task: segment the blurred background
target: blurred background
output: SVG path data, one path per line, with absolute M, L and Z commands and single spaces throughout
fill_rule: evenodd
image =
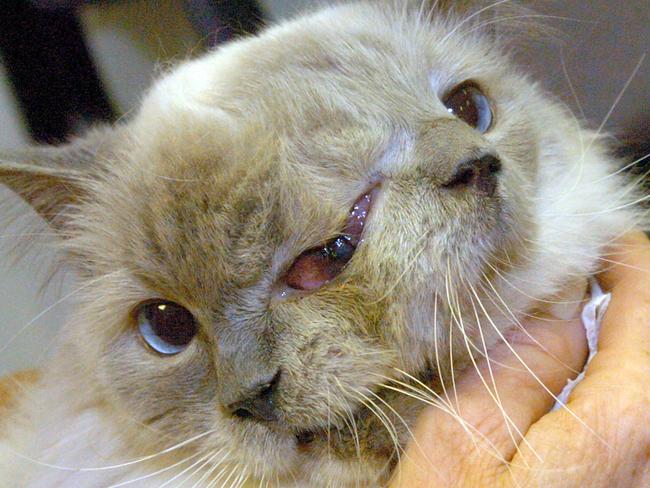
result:
M 198 54 L 230 39 L 291 16 L 320 2 L 312 0 L 157 0 L 67 1 L 61 0 L 13 0 L 5 4 L 0 15 L 0 151 L 19 148 L 35 142 L 58 143 L 93 123 L 115 120 L 133 110 L 160 68 Z M 562 0 L 524 1 L 547 18 L 542 19 L 553 31 L 549 36 L 531 41 L 517 54 L 520 63 L 592 128 L 603 127 L 620 138 L 619 153 L 629 158 L 648 154 L 650 102 L 650 59 L 644 59 L 650 44 L 650 17 L 647 0 Z M 63 272 L 43 287 L 56 255 L 51 247 L 34 236 L 35 244 L 24 250 L 19 235 L 21 226 L 0 226 L 0 375 L 39 364 L 51 348 L 56 332 L 67 316 L 74 287 L 74 277 Z M 22 205 L 8 190 L 0 187 L 0 200 Z M 18 246 L 22 259 L 17 263 L 8 250 Z M 25 205 L 29 218 L 37 218 Z

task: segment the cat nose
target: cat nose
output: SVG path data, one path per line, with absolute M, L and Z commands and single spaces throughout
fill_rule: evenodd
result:
M 462 162 L 457 165 L 450 180 L 443 185 L 445 188 L 467 187 L 487 196 L 493 196 L 496 190 L 497 184 L 497 177 L 501 169 L 501 163 L 499 159 L 492 155 L 485 155 L 480 158 Z
M 278 420 L 277 410 L 274 401 L 275 391 L 280 378 L 280 372 L 279 369 L 270 380 L 268 376 L 259 379 L 243 392 L 240 399 L 226 405 L 225 408 L 231 415 L 238 418 L 269 422 Z

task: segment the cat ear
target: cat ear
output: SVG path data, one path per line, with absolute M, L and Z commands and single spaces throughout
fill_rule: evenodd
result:
M 39 146 L 0 155 L 0 182 L 22 197 L 43 218 L 58 231 L 66 227 L 66 211 L 87 195 L 91 183 L 102 172 L 102 164 L 115 141 L 116 129 L 95 129 L 82 138 L 75 139 L 68 143 L 60 146 Z

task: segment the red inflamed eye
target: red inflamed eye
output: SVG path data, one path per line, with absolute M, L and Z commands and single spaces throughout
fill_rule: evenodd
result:
M 309 291 L 318 289 L 338 276 L 352 258 L 361 240 L 366 220 L 371 208 L 374 189 L 359 198 L 353 206 L 348 217 L 343 233 L 322 245 L 310 249 L 302 253 L 293 263 L 285 277 L 285 284 L 293 289 Z

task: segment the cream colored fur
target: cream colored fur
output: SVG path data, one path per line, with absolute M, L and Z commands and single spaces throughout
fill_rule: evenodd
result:
M 84 146 L 94 163 L 73 171 L 61 162 L 56 173 L 69 184 L 53 187 L 36 166 L 6 165 L 0 178 L 42 210 L 54 211 L 68 261 L 80 271 L 79 304 L 42 379 L 3 426 L 0 437 L 0 485 L 30 488 L 130 486 L 144 487 L 178 486 L 183 470 L 202 460 L 207 462 L 184 486 L 208 487 L 259 486 L 306 487 L 380 486 L 390 473 L 392 440 L 351 391 L 378 392 L 379 375 L 405 379 L 394 368 L 418 375 L 432 362 L 435 344 L 444 360 L 437 385 L 469 360 L 462 335 L 479 344 L 468 283 L 475 288 L 486 311 L 478 310 L 487 341 L 491 346 L 514 321 L 571 283 L 593 274 L 605 245 L 638 223 L 634 190 L 619 176 L 599 137 L 585 128 L 507 60 L 492 32 L 476 28 L 475 10 L 431 11 L 383 2 L 352 2 L 293 20 L 179 66 L 156 81 L 136 116 L 116 131 L 95 134 L 91 147 Z M 292 435 L 230 420 L 218 411 L 220 361 L 216 352 L 226 321 L 259 326 L 260 314 L 268 318 L 277 349 L 273 357 L 291 374 L 282 398 L 290 429 L 332 426 L 337 433 L 330 455 L 324 437 L 303 451 Z M 272 286 L 296 255 L 338 233 L 349 206 L 377 177 L 384 181 L 363 241 L 341 280 L 299 301 L 267 307 Z M 140 302 L 159 295 L 185 304 L 206 327 L 202 337 L 176 358 L 155 358 L 142 347 L 127 315 Z M 474 147 L 497 152 L 503 163 L 498 202 L 477 203 L 473 196 L 451 197 L 439 189 L 442 179 L 459 158 Z M 449 114 L 439 99 L 453 86 L 467 79 L 477 80 L 494 102 L 495 126 L 483 136 Z M 386 401 L 411 424 L 423 404 L 384 391 Z M 346 428 L 346 411 L 353 411 L 360 431 L 360 459 Z M 410 438 L 407 428 L 385 407 L 401 446 Z M 450 333 L 457 351 L 456 364 L 447 364 Z M 462 332 L 451 317 L 456 307 L 464 319 Z M 181 449 L 163 450 L 195 438 Z

